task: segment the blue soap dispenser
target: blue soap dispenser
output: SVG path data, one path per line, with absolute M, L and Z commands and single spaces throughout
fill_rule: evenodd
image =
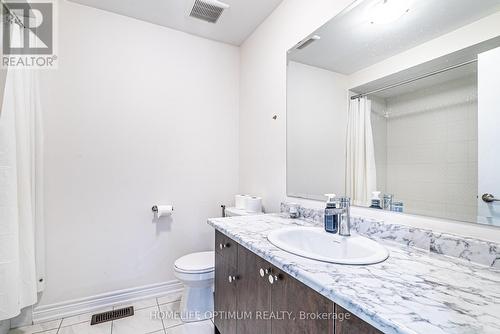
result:
M 326 232 L 331 233 L 337 233 L 338 231 L 338 222 L 337 207 L 337 203 L 335 199 L 336 195 L 334 194 L 326 194 L 324 195 L 328 197 L 324 214 L 324 227 Z

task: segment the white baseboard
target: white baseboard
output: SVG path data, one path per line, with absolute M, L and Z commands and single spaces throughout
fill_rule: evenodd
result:
M 172 281 L 115 291 L 79 299 L 71 300 L 59 303 L 40 306 L 35 306 L 33 312 L 33 323 L 38 323 L 62 318 L 84 313 L 92 312 L 96 311 L 119 304 L 135 301 L 143 299 L 153 298 L 180 291 L 183 289 L 182 283 L 177 280 Z

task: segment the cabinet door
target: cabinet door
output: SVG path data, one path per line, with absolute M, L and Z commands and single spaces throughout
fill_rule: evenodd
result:
M 242 246 L 238 246 L 238 268 L 239 278 L 237 282 L 237 301 L 240 318 L 237 323 L 237 334 L 254 334 L 259 333 L 266 334 L 271 333 L 271 320 L 263 316 L 269 314 L 271 303 L 271 286 L 268 281 L 268 276 L 263 272 L 272 268 L 269 263 Z M 261 268 L 264 275 L 261 277 Z M 248 313 L 249 317 L 245 316 Z
M 237 253 L 238 243 L 216 230 L 215 235 L 215 252 L 221 255 L 224 261 L 236 268 L 237 266 Z
M 364 321 L 350 313 L 341 307 L 335 304 L 335 311 L 338 317 L 337 321 L 335 323 L 335 334 L 357 334 L 361 333 L 366 334 L 383 334 L 383 333 Z
M 236 334 L 236 319 L 233 313 L 234 313 L 237 308 L 236 290 L 236 282 L 232 278 L 237 276 L 236 269 L 227 262 L 221 255 L 216 253 L 215 256 L 215 285 L 214 308 L 217 313 L 215 314 L 214 322 L 218 330 L 222 334 Z
M 273 274 L 271 292 L 271 302 L 273 315 L 283 315 L 283 318 L 272 320 L 272 334 L 294 334 L 313 333 L 324 334 L 333 333 L 334 322 L 333 318 L 334 304 L 329 300 L 297 280 L 287 274 L 282 272 L 276 268 L 273 268 Z M 290 312 L 291 318 L 289 319 L 287 314 L 283 311 Z M 319 314 L 327 318 L 318 318 Z

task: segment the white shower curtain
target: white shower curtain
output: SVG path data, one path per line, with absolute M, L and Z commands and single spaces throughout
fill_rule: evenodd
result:
M 43 288 L 44 265 L 43 241 L 42 182 L 43 168 L 41 111 L 36 71 L 24 69 L 9 69 L 7 73 L 2 106 L 0 113 L 0 320 L 12 318 L 19 314 L 22 308 L 37 303 L 37 292 Z M 13 38 L 21 38 L 22 29 L 14 29 Z
M 350 100 L 348 119 L 346 159 L 346 195 L 350 197 L 354 205 L 365 206 L 370 205 L 371 192 L 376 191 L 376 173 L 375 156 L 371 120 L 371 101 L 365 97 L 360 99 Z

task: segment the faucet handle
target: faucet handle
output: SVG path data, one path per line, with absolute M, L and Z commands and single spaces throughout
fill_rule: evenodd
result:
M 339 204 L 340 202 L 341 207 L 349 207 L 351 203 L 351 198 L 349 197 L 340 197 L 339 199 L 338 197 Z

